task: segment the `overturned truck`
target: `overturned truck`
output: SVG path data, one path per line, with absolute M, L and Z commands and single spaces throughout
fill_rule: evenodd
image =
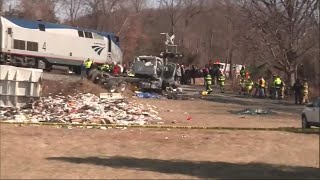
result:
M 132 73 L 134 74 L 134 78 L 127 75 L 122 75 L 114 76 L 113 74 L 101 71 L 97 69 L 94 69 L 89 72 L 88 78 L 94 82 L 94 83 L 102 85 L 105 88 L 112 93 L 116 92 L 121 93 L 125 91 L 128 87 L 128 83 L 136 86 L 142 90 L 150 90 L 157 91 L 166 90 L 168 87 L 177 88 L 178 84 L 174 81 L 174 77 L 176 72 L 176 64 L 172 63 L 168 63 L 162 58 L 154 56 L 139 56 L 134 58 L 132 69 Z

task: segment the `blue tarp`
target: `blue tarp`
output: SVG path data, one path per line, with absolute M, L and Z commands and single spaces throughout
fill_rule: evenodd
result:
M 155 93 L 145 92 L 137 92 L 136 95 L 137 97 L 142 98 L 150 98 L 157 99 L 161 98 L 161 96 Z

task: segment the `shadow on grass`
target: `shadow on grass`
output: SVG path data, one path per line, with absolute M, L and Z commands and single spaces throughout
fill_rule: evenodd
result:
M 281 166 L 259 163 L 254 163 L 244 164 L 220 162 L 198 161 L 164 160 L 154 159 L 140 158 L 116 156 L 114 157 L 108 157 L 104 158 L 98 157 L 87 157 L 83 158 L 79 157 L 50 157 L 46 159 L 49 160 L 60 161 L 78 164 L 84 164 L 102 166 L 115 168 L 128 169 L 140 171 L 147 171 L 164 173 L 169 174 L 176 174 L 187 175 L 199 178 L 216 178 L 220 179 L 241 178 L 287 178 L 304 179 L 309 178 L 316 179 L 320 179 L 320 169 L 315 168 L 288 166 Z

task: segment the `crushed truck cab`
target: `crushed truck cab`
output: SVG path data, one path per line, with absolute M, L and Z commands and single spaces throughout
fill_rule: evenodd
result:
M 166 63 L 165 60 L 159 57 L 153 56 L 137 56 L 139 57 L 135 57 L 133 65 L 133 74 L 134 74 L 136 78 L 140 78 L 144 80 L 139 83 L 139 87 L 142 89 L 166 89 L 166 87 L 177 87 L 178 85 L 174 80 L 174 76 L 176 72 L 176 65 L 173 63 Z

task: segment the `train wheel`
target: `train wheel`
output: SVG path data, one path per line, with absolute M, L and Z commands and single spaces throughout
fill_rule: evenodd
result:
M 76 75 L 81 75 L 81 66 L 74 66 L 73 70 Z

